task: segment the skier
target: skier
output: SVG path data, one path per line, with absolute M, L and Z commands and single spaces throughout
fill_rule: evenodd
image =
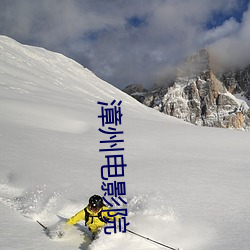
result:
M 109 209 L 103 202 L 103 200 L 101 196 L 97 195 L 92 195 L 89 200 L 89 204 L 83 209 L 73 216 L 67 221 L 67 224 L 71 225 L 75 224 L 81 220 L 85 220 L 85 224 L 91 232 L 92 234 L 92 238 L 94 239 L 107 222 L 105 221 L 113 221 L 114 219 L 118 220 L 119 218 L 120 217 L 113 212 L 111 211 L 102 211 L 105 210 L 109 210 Z

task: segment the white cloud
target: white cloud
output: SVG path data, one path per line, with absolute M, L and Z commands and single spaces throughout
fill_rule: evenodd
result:
M 250 49 L 250 8 L 244 14 L 242 21 L 234 31 L 221 39 L 216 40 L 215 42 L 210 45 L 210 49 L 216 57 L 217 62 L 226 66 L 232 67 L 239 66 L 247 66 L 250 62 L 250 57 L 249 53 Z
M 16 1 L 1 0 L 0 5 L 0 33 L 8 35 L 20 41 L 34 43 L 52 50 L 58 51 L 76 59 L 88 67 L 98 75 L 116 85 L 122 87 L 133 82 L 140 82 L 146 84 L 150 84 L 154 81 L 156 76 L 162 78 L 166 68 L 171 67 L 187 56 L 206 45 L 212 44 L 220 50 L 223 44 L 230 47 L 238 40 L 230 34 L 238 34 L 243 43 L 249 36 L 249 26 L 245 25 L 248 19 L 246 13 L 243 24 L 237 23 L 233 18 L 226 21 L 219 27 L 208 31 L 204 28 L 215 12 L 220 11 L 229 15 L 238 4 L 238 0 L 199 0 L 178 0 L 132 0 L 128 1 L 118 0 L 114 1 L 110 0 L 74 0 L 70 1 L 64 0 L 56 0 L 34 1 L 30 0 Z M 129 26 L 128 19 L 135 16 L 142 19 L 144 24 L 138 27 Z M 247 47 L 246 43 L 243 47 Z
M 230 19 L 225 21 L 222 25 L 215 28 L 209 30 L 205 30 L 203 34 L 201 35 L 200 39 L 200 43 L 203 44 L 210 44 L 215 41 L 217 41 L 224 38 L 232 35 L 233 34 L 237 33 L 240 27 L 240 24 L 234 19 L 236 18 L 230 18 Z

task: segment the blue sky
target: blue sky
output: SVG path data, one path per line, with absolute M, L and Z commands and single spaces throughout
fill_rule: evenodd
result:
M 24 0 L 0 0 L 0 34 L 9 36 L 20 42 L 43 47 L 66 55 L 76 60 L 103 79 L 120 88 L 132 83 L 141 83 L 148 87 L 157 82 L 164 82 L 172 71 L 183 59 L 202 48 L 210 48 L 217 60 L 224 64 L 245 64 L 250 63 L 248 52 L 250 48 L 250 19 L 249 0 L 153 0 L 70 0 L 46 0 L 42 1 Z
M 242 22 L 243 14 L 247 11 L 249 3 L 249 0 L 239 0 L 238 3 L 237 7 L 232 9 L 229 13 L 224 13 L 223 10 L 218 10 L 214 11 L 211 15 L 211 18 L 207 21 L 206 28 L 209 29 L 216 28 L 217 26 L 221 26 L 226 21 L 224 20 L 228 20 L 233 17 L 236 21 L 240 23 Z

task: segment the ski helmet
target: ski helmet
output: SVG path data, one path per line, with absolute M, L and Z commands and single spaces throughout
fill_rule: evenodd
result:
M 104 203 L 103 205 L 103 200 L 101 196 L 97 195 L 94 195 L 90 197 L 89 202 L 89 206 L 91 210 L 96 211 L 100 209 L 102 206 L 103 208 Z

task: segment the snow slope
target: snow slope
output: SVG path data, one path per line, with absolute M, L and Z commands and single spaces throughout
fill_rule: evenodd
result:
M 51 239 L 44 234 L 41 227 L 36 223 L 37 219 L 53 228 L 60 219 L 56 216 L 70 217 L 85 206 L 90 195 L 97 193 L 102 194 L 100 167 L 105 164 L 104 154 L 99 152 L 101 140 L 107 138 L 97 130 L 101 127 L 100 108 L 96 101 L 110 102 L 114 99 L 122 100 L 124 152 L 126 165 L 125 178 L 127 190 L 129 229 L 173 247 L 180 247 L 186 250 L 209 250 L 216 249 L 225 250 L 250 250 L 250 200 L 250 183 L 249 150 L 250 136 L 248 132 L 198 127 L 164 115 L 142 105 L 127 95 L 97 77 L 91 72 L 75 62 L 61 55 L 39 48 L 22 45 L 7 37 L 0 36 L 0 202 L 1 221 L 0 249 L 67 249 L 112 250 L 163 249 L 162 247 L 128 233 L 108 235 L 102 234 L 92 245 L 79 226 L 71 227 L 63 239 Z

